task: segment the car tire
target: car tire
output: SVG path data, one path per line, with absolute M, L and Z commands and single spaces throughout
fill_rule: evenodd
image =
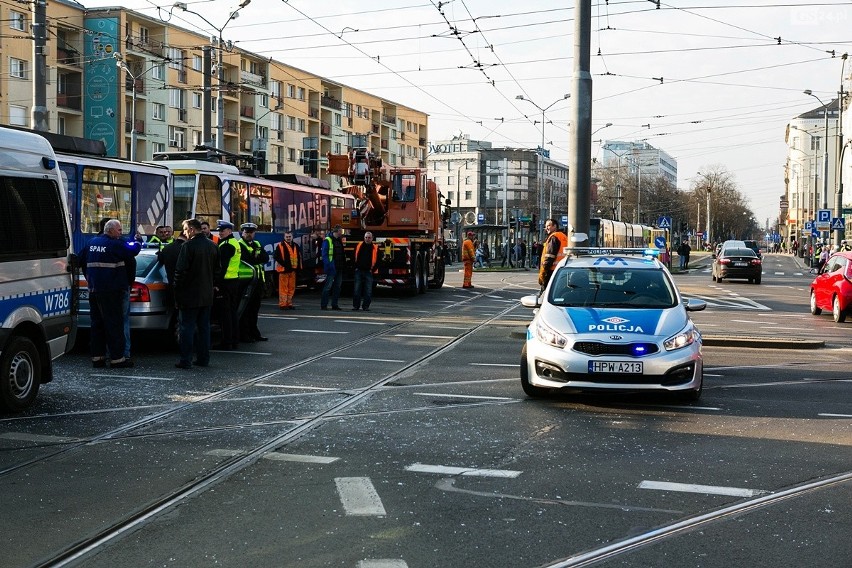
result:
M 812 315 L 819 315 L 822 313 L 822 309 L 818 307 L 816 300 L 815 293 L 812 289 L 810 296 L 810 311 Z
M 845 322 L 846 318 L 846 311 L 841 309 L 839 297 L 835 296 L 832 303 L 832 313 L 834 322 L 839 323 Z
M 754 284 L 758 285 L 761 284 L 761 277 L 758 277 L 754 279 Z
M 549 389 L 533 386 L 529 380 L 529 373 L 527 355 L 527 347 L 525 343 L 521 353 L 520 369 L 521 385 L 526 395 L 533 398 L 541 398 L 549 394 Z
M 699 401 L 703 391 L 703 369 L 701 379 L 698 388 L 686 391 L 678 392 L 675 396 L 676 400 L 681 403 L 693 403 Z
M 31 405 L 35 399 L 39 389 L 42 370 L 41 360 L 37 347 L 29 338 L 21 336 L 13 336 L 3 350 L 0 360 L 0 407 L 6 411 L 17 412 Z

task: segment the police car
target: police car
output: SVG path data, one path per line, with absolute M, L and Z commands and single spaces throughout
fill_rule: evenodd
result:
M 706 303 L 700 300 L 682 298 L 667 269 L 655 256 L 656 249 L 590 249 L 570 248 L 555 270 L 544 293 L 521 298 L 524 307 L 539 308 L 527 331 L 525 344 L 522 350 L 520 372 L 523 390 L 531 397 L 544 396 L 557 389 L 568 391 L 652 391 L 672 393 L 682 400 L 693 401 L 700 397 L 703 383 L 702 337 L 686 312 L 706 309 Z

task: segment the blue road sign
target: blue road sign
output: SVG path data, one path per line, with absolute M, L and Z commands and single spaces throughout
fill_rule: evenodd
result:
M 809 231 L 812 231 L 814 228 L 814 222 L 809 220 L 810 221 L 806 221 L 805 225 L 805 229 Z
M 819 209 L 817 212 L 817 222 L 820 223 L 824 222 L 829 223 L 831 219 L 831 210 L 825 209 Z
M 831 230 L 845 230 L 845 218 L 832 218 L 831 223 Z
M 567 227 L 568 223 L 568 217 L 567 215 L 563 215 L 561 218 L 561 222 L 563 227 Z
M 479 213 L 477 218 L 478 224 L 483 224 L 485 220 L 485 216 L 483 213 Z
M 670 229 L 671 227 L 671 217 L 665 216 L 661 216 L 658 220 L 658 227 L 664 229 Z
M 657 236 L 654 241 L 656 248 L 660 249 L 664 249 L 666 245 L 666 241 L 665 237 L 661 236 Z

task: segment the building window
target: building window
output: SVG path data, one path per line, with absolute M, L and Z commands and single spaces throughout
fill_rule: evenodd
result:
M 212 98 L 211 96 L 211 110 L 213 114 L 217 113 L 218 102 L 217 97 L 213 96 Z
M 287 118 L 287 129 L 290 130 L 296 130 L 296 118 L 288 115 Z
M 169 91 L 169 106 L 173 108 L 184 108 L 183 99 L 184 101 L 183 93 L 183 89 L 178 89 L 170 88 Z
M 9 124 L 16 126 L 29 126 L 29 115 L 27 107 L 9 104 Z
M 139 37 L 140 41 L 143 45 L 147 45 L 149 40 L 149 32 L 148 28 L 142 27 L 140 25 L 139 32 Z
M 27 75 L 27 61 L 19 59 L 14 58 L 10 58 L 10 76 L 22 79 L 26 79 Z
M 342 125 L 342 119 L 341 114 L 337 113 L 334 113 L 334 126 L 339 127 Z
M 269 97 L 266 93 L 262 93 L 258 95 L 259 97 L 259 105 L 264 108 L 268 108 L 269 104 Z
M 192 95 L 192 107 L 195 108 L 201 108 L 203 100 L 203 94 L 201 93 L 197 93 L 193 92 Z
M 65 117 L 59 115 L 58 119 L 58 123 L 57 130 L 58 134 L 62 134 L 62 135 L 66 134 L 66 121 Z
M 465 200 L 471 200 L 472 198 L 472 191 L 466 191 L 464 192 L 465 198 L 464 196 Z
M 281 98 L 281 89 L 282 83 L 278 81 L 269 81 L 269 85 L 272 97 L 277 98 Z
M 287 97 L 290 98 L 295 98 L 295 85 L 289 84 L 287 86 Z
M 306 123 L 305 119 L 298 119 L 298 131 L 301 132 L 305 132 L 306 130 Z
M 161 63 L 160 65 L 156 65 L 152 67 L 151 71 L 153 79 L 160 80 L 164 80 L 165 73 L 164 72 L 164 67 Z
M 455 196 L 455 192 L 451 191 L 448 191 L 447 196 L 451 203 L 454 203 Z
M 152 144 L 153 148 L 153 152 L 165 152 L 166 148 L 165 144 L 161 143 L 156 143 L 156 142 Z
M 297 160 L 297 152 L 295 148 L 287 148 L 287 160 L 291 162 L 296 162 Z
M 305 90 L 303 87 L 299 87 L 298 89 L 297 87 L 297 99 L 303 101 L 305 100 Z
M 262 126 L 258 126 L 257 129 L 257 137 L 264 140 L 268 140 L 269 138 L 269 131 L 268 127 Z
M 165 105 L 160 103 L 152 103 L 152 120 L 165 120 Z
M 203 67 L 203 60 L 202 56 L 197 55 L 193 55 L 192 60 L 192 69 L 196 71 L 202 71 Z
M 12 10 L 10 10 L 10 28 L 21 31 L 26 31 L 26 14 Z
M 453 176 L 449 176 L 447 179 L 447 184 L 450 185 L 454 185 L 455 183 L 455 177 Z
M 175 69 L 181 69 L 183 63 L 182 59 L 183 57 L 183 53 L 181 49 L 175 48 L 168 48 L 167 55 L 168 60 L 169 58 L 169 66 Z

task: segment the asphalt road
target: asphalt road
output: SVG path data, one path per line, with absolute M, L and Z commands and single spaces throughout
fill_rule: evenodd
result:
M 271 301 L 264 304 L 261 328 L 271 341 L 247 345 L 239 352 L 215 352 L 210 369 L 175 370 L 176 354 L 162 337 L 136 338 L 133 348 L 138 367 L 118 373 L 92 368 L 83 352 L 62 359 L 54 382 L 44 387 L 35 407 L 23 415 L 0 418 L 0 501 L 4 566 L 211 566 L 400 568 L 404 567 L 671 566 L 849 566 L 852 488 L 852 378 L 849 368 L 852 323 L 834 324 L 829 316 L 811 316 L 807 309 L 808 274 L 788 256 L 767 255 L 762 285 L 735 282 L 713 283 L 700 258 L 676 279 L 685 296 L 708 300 L 708 309 L 693 316 L 709 343 L 705 348 L 705 391 L 700 402 L 687 406 L 652 396 L 556 396 L 548 400 L 528 400 L 519 387 L 518 364 L 522 332 L 531 315 L 517 299 L 536 290 L 533 272 L 476 272 L 473 291 L 461 290 L 461 275 L 451 270 L 446 287 L 409 298 L 379 292 L 370 312 L 320 312 L 318 295 L 297 294 L 297 311 L 280 313 Z M 789 349 L 800 340 L 824 342 L 820 349 Z M 752 337 L 749 347 L 733 340 Z

